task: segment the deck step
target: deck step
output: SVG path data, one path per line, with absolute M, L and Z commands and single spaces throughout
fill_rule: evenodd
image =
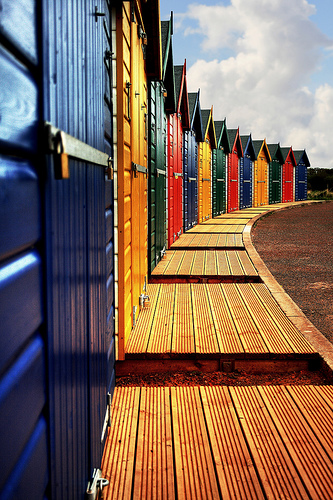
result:
M 106 443 L 102 466 L 103 476 L 111 482 L 103 491 L 105 499 L 218 499 L 256 500 L 286 498 L 293 500 L 315 499 L 326 500 L 333 498 L 333 446 L 331 437 L 333 428 L 333 386 L 278 386 L 244 387 L 207 386 L 203 387 L 116 387 L 112 405 L 111 417 L 113 424 Z
M 317 354 L 310 344 L 279 307 L 275 300 L 263 283 L 243 283 L 239 284 L 229 283 L 205 284 L 185 283 L 148 284 L 150 300 L 141 311 L 127 343 L 125 361 L 143 360 L 173 360 L 172 367 L 176 367 L 175 360 L 188 360 L 192 363 L 209 359 L 215 360 L 215 364 L 228 358 L 239 364 L 241 360 L 252 361 L 256 360 L 277 361 L 317 360 Z
M 180 237 L 171 245 L 171 249 L 175 249 L 179 248 L 186 249 L 233 249 L 244 248 L 242 234 L 225 233 L 205 234 L 198 234 L 186 232 L 185 234 L 180 235 Z
M 224 250 L 168 250 L 163 258 L 156 266 L 151 275 L 150 282 L 156 283 L 158 278 L 162 283 L 162 279 L 171 279 L 171 277 L 182 277 L 185 281 L 187 277 L 192 279 L 203 277 L 216 278 L 222 282 L 226 277 L 232 277 L 245 279 L 245 277 L 258 277 L 257 271 L 248 255 L 246 251 Z

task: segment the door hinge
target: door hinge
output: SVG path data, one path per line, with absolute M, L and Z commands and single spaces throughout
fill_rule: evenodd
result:
M 94 469 L 94 470 L 91 481 L 88 484 L 85 497 L 86 500 L 93 500 L 97 499 L 99 492 L 103 490 L 103 488 L 109 484 L 108 480 L 102 477 L 102 473 L 100 469 Z

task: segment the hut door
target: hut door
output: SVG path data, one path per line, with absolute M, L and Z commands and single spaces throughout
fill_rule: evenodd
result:
M 243 172 L 243 208 L 250 207 L 251 205 L 251 177 L 252 163 L 251 159 L 248 155 L 244 155 Z
M 226 156 L 223 150 L 216 150 L 216 215 L 219 215 L 225 212 L 225 194 L 226 185 L 225 180 L 226 174 L 225 176 L 226 170 Z
M 229 211 L 234 211 L 238 209 L 238 183 L 239 183 L 238 179 L 239 171 L 238 164 L 239 158 L 238 160 L 237 150 L 233 150 L 229 156 L 230 160 L 229 191 L 230 194 L 228 202 L 229 206 Z
M 132 218 L 131 222 L 132 256 L 132 301 L 133 319 L 137 310 L 138 314 L 139 299 L 140 295 L 145 291 L 145 280 L 147 273 L 147 118 L 147 88 L 143 52 L 144 48 L 141 35 L 145 31 L 140 25 L 139 19 L 135 19 L 135 22 L 131 21 L 131 43 L 132 47 L 131 56 L 131 99 L 132 135 L 131 139 L 132 145 L 132 179 L 131 200 Z M 136 14 L 133 11 L 132 15 L 136 18 Z
M 187 193 L 188 215 L 188 221 L 187 230 L 191 227 L 197 222 L 196 217 L 197 191 L 197 161 L 198 149 L 194 131 L 188 134 L 188 154 L 187 158 L 188 166 Z

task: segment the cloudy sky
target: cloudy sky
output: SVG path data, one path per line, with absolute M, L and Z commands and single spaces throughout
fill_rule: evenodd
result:
M 332 148 L 333 142 L 333 0 L 210 0 L 196 2 L 189 0 L 160 0 L 162 21 L 170 18 L 170 10 L 174 11 L 174 64 L 182 64 L 186 58 L 187 67 L 188 91 L 195 91 L 200 87 L 202 108 L 210 108 L 212 104 L 214 120 L 227 119 L 227 127 L 232 128 L 240 127 L 241 135 L 251 133 L 253 139 L 265 139 L 269 143 L 279 142 L 283 146 L 291 146 L 295 149 L 306 149 L 312 166 L 333 168 Z

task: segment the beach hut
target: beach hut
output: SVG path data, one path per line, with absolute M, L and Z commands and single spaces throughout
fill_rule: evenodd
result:
M 199 143 L 198 154 L 198 221 L 199 223 L 212 217 L 211 194 L 212 168 L 212 149 L 216 149 L 216 136 L 213 118 L 213 105 L 210 109 L 202 110 L 202 118 L 204 134 L 203 141 Z
M 296 164 L 296 162 L 292 147 L 282 147 L 281 151 L 283 159 L 282 170 L 282 203 L 290 202 L 294 201 L 294 179 Z
M 227 211 L 231 212 L 239 209 L 239 179 L 240 161 L 243 155 L 243 151 L 242 144 L 240 139 L 239 128 L 237 129 L 228 129 L 228 133 L 229 141 L 231 149 L 227 159 Z
M 183 66 L 174 66 L 175 89 L 176 101 L 176 112 L 169 115 L 168 126 L 168 247 L 170 247 L 175 240 L 179 238 L 183 231 L 183 131 L 188 130 L 190 126 L 189 109 L 186 75 L 186 60 Z
M 307 170 L 310 166 L 309 158 L 305 150 L 294 150 L 294 155 L 296 163 L 295 176 L 295 201 L 301 201 L 307 199 Z
M 203 128 L 200 103 L 200 91 L 188 94 L 190 122 L 190 130 L 185 130 L 183 138 L 183 211 L 184 231 L 186 231 L 198 223 L 198 142 L 203 142 Z
M 164 254 L 167 246 L 167 172 L 166 149 L 168 115 L 175 112 L 175 99 L 174 74 L 172 48 L 172 41 L 173 23 L 172 19 L 161 22 L 161 44 L 162 54 L 161 73 L 158 79 L 149 79 L 148 90 L 148 168 L 149 172 L 148 181 L 148 270 L 149 276 Z
M 114 214 L 112 169 L 114 164 L 112 115 L 113 105 L 111 74 L 113 67 L 111 38 L 104 33 L 111 33 L 112 12 L 108 2 L 100 1 L 83 8 L 69 11 L 67 3 L 58 0 L 21 2 L 14 0 L 1 11 L 1 43 L 7 48 L 0 51 L 0 93 L 2 102 L 14 104 L 1 106 L 0 134 L 1 140 L 0 175 L 0 319 L 2 330 L 0 338 L 0 427 L 1 448 L 0 497 L 8 499 L 83 499 L 94 469 L 98 474 L 109 421 L 111 399 L 115 383 L 114 294 Z
M 253 166 L 256 156 L 253 145 L 252 140 L 251 134 L 249 135 L 241 136 L 241 140 L 243 151 L 243 155 L 241 159 L 240 166 L 240 196 L 239 207 L 240 209 L 252 207 L 252 189 L 253 181 L 252 183 L 253 173 Z
M 268 148 L 271 156 L 271 161 L 269 165 L 269 204 L 280 203 L 282 198 L 282 172 L 283 158 L 280 146 L 279 144 L 268 144 Z
M 254 163 L 253 190 L 253 206 L 257 207 L 268 204 L 268 188 L 269 190 L 268 181 L 269 164 L 271 160 L 270 153 L 265 139 L 263 140 L 257 140 L 253 141 L 253 144 L 256 156 L 256 159 Z
M 227 177 L 227 156 L 230 152 L 230 146 L 227 128 L 226 125 L 226 120 L 214 122 L 215 126 L 217 145 L 216 149 L 212 149 L 212 215 L 215 217 L 227 211 L 226 195 Z
M 159 7 L 158 2 L 137 0 L 133 2 L 121 2 L 116 4 L 116 19 L 115 32 L 116 44 L 113 50 L 116 64 L 117 100 L 117 114 L 114 121 L 117 132 L 115 139 L 117 146 L 117 160 L 115 171 L 117 186 L 115 201 L 117 213 L 116 224 L 117 241 L 115 245 L 117 270 L 116 290 L 117 294 L 116 329 L 119 359 L 124 359 L 126 343 L 140 311 L 140 305 L 145 301 L 148 270 L 148 202 L 147 198 L 148 184 L 147 146 L 148 122 L 147 72 L 151 78 L 160 79 L 160 49 L 161 45 L 159 37 L 160 30 Z M 155 60 L 155 66 L 147 68 L 147 61 Z M 152 49 L 154 54 L 149 55 Z

